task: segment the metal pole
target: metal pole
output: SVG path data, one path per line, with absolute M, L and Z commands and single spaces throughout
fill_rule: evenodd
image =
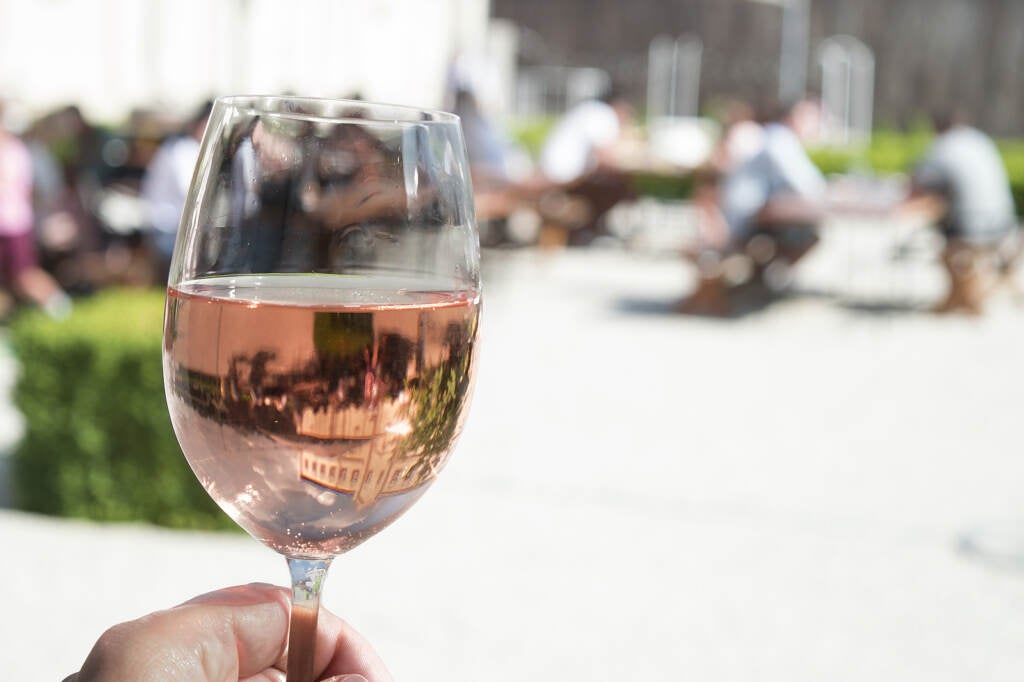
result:
M 783 101 L 797 99 L 805 94 L 806 88 L 810 25 L 810 13 L 809 0 L 788 0 L 783 7 L 783 19 L 779 73 L 779 98 Z

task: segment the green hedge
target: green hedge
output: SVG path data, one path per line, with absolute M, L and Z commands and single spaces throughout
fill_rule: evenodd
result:
M 21 368 L 14 398 L 26 421 L 26 435 L 14 453 L 13 474 L 15 500 L 22 509 L 56 515 L 108 521 L 145 521 L 173 527 L 202 528 L 229 528 L 235 525 L 209 498 L 187 465 L 172 431 L 164 397 L 161 362 L 161 335 L 164 292 L 126 290 L 105 292 L 77 302 L 69 318 L 57 322 L 37 312 L 24 313 L 12 323 L 11 340 Z

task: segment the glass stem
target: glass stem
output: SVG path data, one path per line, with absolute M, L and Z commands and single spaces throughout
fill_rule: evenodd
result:
M 313 682 L 313 674 L 316 636 L 321 589 L 331 562 L 330 559 L 319 560 L 288 557 L 292 588 L 292 604 L 288 642 L 287 667 L 287 682 Z

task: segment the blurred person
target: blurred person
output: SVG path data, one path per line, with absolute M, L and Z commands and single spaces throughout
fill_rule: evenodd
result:
M 80 671 L 66 678 L 64 682 L 103 682 L 145 680 L 203 682 L 248 681 L 283 682 L 290 608 L 289 596 L 285 589 L 264 584 L 252 584 L 218 590 L 195 598 L 175 607 L 112 627 L 101 636 L 89 654 Z M 372 646 L 348 624 L 326 609 L 320 609 L 317 625 L 317 641 L 314 675 L 323 682 L 391 682 L 392 677 Z
M 474 188 L 483 187 L 501 186 L 511 182 L 510 155 L 510 146 L 498 126 L 481 109 L 473 92 L 467 89 L 458 89 L 455 94 L 453 113 L 459 116 L 467 149 L 467 154 L 473 176 Z
M 162 144 L 150 162 L 143 179 L 141 193 L 147 206 L 151 228 L 147 236 L 148 242 L 156 261 L 159 278 L 165 279 L 168 271 L 178 229 L 188 190 L 199 154 L 200 143 L 212 108 L 212 101 L 203 103 L 190 118 L 181 134 L 173 136 Z
M 537 221 L 533 207 L 540 193 L 548 189 L 550 183 L 531 178 L 532 166 L 526 153 L 514 145 L 492 118 L 483 111 L 474 92 L 466 87 L 455 91 L 453 112 L 460 117 L 474 189 L 474 202 L 483 245 L 491 245 L 520 239 L 520 235 L 512 235 L 509 226 L 514 214 L 530 213 L 530 220 Z
M 99 193 L 108 179 L 110 169 L 103 159 L 103 147 L 111 137 L 107 132 L 89 122 L 77 105 L 67 105 L 40 121 L 47 144 L 61 165 L 65 175 L 65 182 L 69 190 L 69 198 L 79 204 L 72 209 L 80 218 L 82 233 L 80 239 L 84 250 L 90 251 L 101 247 L 103 240 L 100 224 L 93 213 Z
M 1001 247 L 1016 228 L 1016 217 L 1007 172 L 994 142 L 983 132 L 969 125 L 965 116 L 954 110 L 940 110 L 933 113 L 933 124 L 938 135 L 912 172 L 910 192 L 903 209 L 926 213 L 945 239 L 942 260 L 951 284 L 946 299 L 935 308 L 936 312 L 962 312 L 977 314 L 981 313 L 986 292 L 985 278 L 993 276 Z
M 676 307 L 681 312 L 722 315 L 731 313 L 730 289 L 736 284 L 751 281 L 777 290 L 788 283 L 789 269 L 809 252 L 818 241 L 818 227 L 823 215 L 827 185 L 824 177 L 807 155 L 804 144 L 817 134 L 820 110 L 816 100 L 804 99 L 775 110 L 764 127 L 762 148 L 758 152 L 724 174 L 716 192 L 697 196 L 701 243 L 691 256 L 698 264 L 699 284 L 691 296 Z
M 609 88 L 597 98 L 582 101 L 570 108 L 557 122 L 545 141 L 540 154 L 540 167 L 545 176 L 553 182 L 569 184 L 603 168 L 614 168 L 616 164 L 616 146 L 623 136 L 624 128 L 632 121 L 632 110 L 626 101 L 613 89 Z
M 40 306 L 52 317 L 61 318 L 69 315 L 71 307 L 70 299 L 53 278 L 39 267 L 35 242 L 33 200 L 33 173 L 32 158 L 28 148 L 19 138 L 0 126 L 0 277 L 4 286 L 13 289 L 14 293 Z M 0 104 L 0 122 L 3 117 L 3 110 Z
M 42 262 L 65 287 L 80 291 L 90 291 L 105 281 L 107 268 L 105 250 L 110 236 L 104 233 L 97 212 L 105 182 L 110 178 L 111 168 L 103 159 L 103 148 L 111 139 L 108 133 L 89 123 L 76 105 L 68 105 L 44 115 L 33 123 L 26 137 L 31 144 L 39 183 L 36 188 L 40 212 L 37 216 Z
M 722 132 L 712 152 L 709 162 L 712 168 L 719 173 L 725 173 L 737 167 L 753 157 L 764 147 L 764 128 L 756 119 L 754 108 L 745 101 L 735 100 L 728 103 L 723 122 Z
M 728 230 L 718 208 L 720 200 L 719 190 L 725 176 L 757 155 L 764 148 L 765 134 L 763 125 L 757 121 L 753 107 L 744 101 L 734 100 L 727 103 L 723 120 L 723 129 L 707 161 L 693 172 L 693 204 L 698 209 L 700 236 L 699 254 L 704 249 L 703 263 L 707 266 L 709 257 L 712 263 L 719 261 L 718 256 L 705 251 L 709 247 L 724 248 L 728 241 Z M 724 298 L 724 293 L 716 292 L 714 298 Z M 708 296 L 712 295 L 709 287 Z
M 620 162 L 625 135 L 633 119 L 632 107 L 614 88 L 609 88 L 597 98 L 582 101 L 571 108 L 559 119 L 543 145 L 540 157 L 540 169 L 552 191 L 541 199 L 540 210 L 546 219 L 567 225 L 576 243 L 586 243 L 595 236 L 601 219 L 608 211 L 621 201 L 635 197 L 630 176 Z
M 67 107 L 45 115 L 33 121 L 23 137 L 32 157 L 33 169 L 33 203 L 39 262 L 41 267 L 52 274 L 65 290 L 87 291 L 92 287 L 85 280 L 82 265 L 82 256 L 100 248 L 99 233 L 86 205 L 86 194 L 78 182 L 76 158 L 78 146 L 75 139 L 80 114 L 69 114 Z

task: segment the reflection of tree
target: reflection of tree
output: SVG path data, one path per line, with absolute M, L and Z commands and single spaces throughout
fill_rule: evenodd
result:
M 379 368 L 379 376 L 385 397 L 392 400 L 397 399 L 399 395 L 405 388 L 410 362 L 414 356 L 415 345 L 412 341 L 398 334 L 386 334 L 381 337 L 379 345 L 381 362 Z
M 412 429 L 398 449 L 406 456 L 414 456 L 417 460 L 408 474 L 419 484 L 433 477 L 442 465 L 457 434 L 463 409 L 472 380 L 472 340 L 475 336 L 476 316 L 460 324 L 451 323 L 444 338 L 448 357 L 441 364 L 426 371 L 421 375 L 418 385 L 411 389 Z
M 331 393 L 335 394 L 332 398 L 341 405 L 362 405 L 366 398 L 366 375 L 372 355 L 375 335 L 372 315 L 365 313 L 331 313 L 317 315 L 314 324 L 314 344 L 316 356 L 307 367 L 308 381 L 320 381 L 325 398 Z
M 191 408 L 197 412 L 200 416 L 219 421 L 223 419 L 226 415 L 224 387 L 220 377 L 188 369 L 178 364 L 172 378 L 175 393 L 181 396 L 186 396 Z
M 305 362 L 287 371 L 275 369 L 276 353 L 266 350 L 231 356 L 224 376 L 209 375 L 178 365 L 173 378 L 175 389 L 199 414 L 238 429 L 254 431 L 289 442 L 323 446 L 322 463 L 349 466 L 334 457 L 373 456 L 378 476 L 387 471 L 387 487 L 400 480 L 402 491 L 423 484 L 438 472 L 457 434 L 471 381 L 470 371 L 477 320 L 475 314 L 450 323 L 425 358 L 422 344 L 431 345 L 427 339 L 413 340 L 399 333 L 376 333 L 371 313 L 330 313 L 317 316 L 313 328 L 315 353 Z M 369 477 L 370 460 L 364 463 L 363 477 Z

